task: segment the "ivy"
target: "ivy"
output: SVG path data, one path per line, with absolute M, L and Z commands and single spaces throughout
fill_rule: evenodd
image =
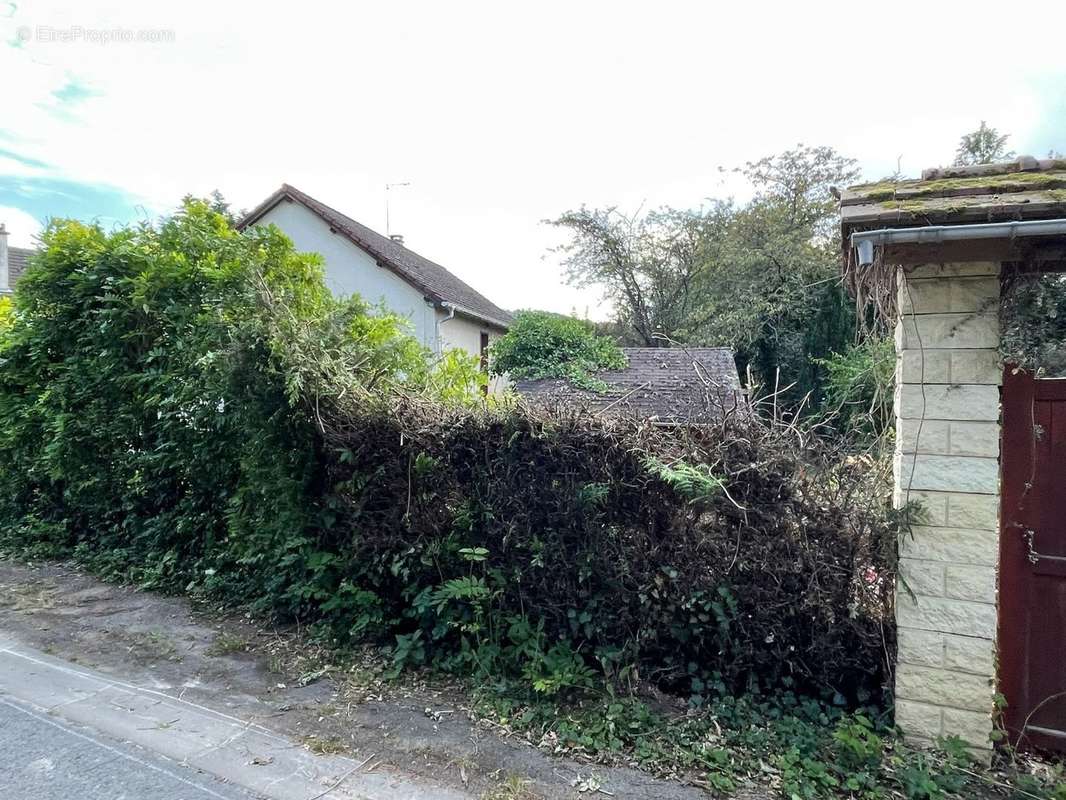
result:
M 1006 362 L 1032 371 L 1041 377 L 1066 377 L 1066 276 L 1060 273 L 1018 274 L 1007 285 L 1001 301 L 1001 349 Z

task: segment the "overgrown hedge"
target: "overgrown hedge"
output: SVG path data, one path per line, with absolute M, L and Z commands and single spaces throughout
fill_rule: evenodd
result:
M 6 551 L 74 557 L 107 576 L 238 604 L 310 624 L 338 642 L 379 641 L 392 647 L 397 667 L 420 663 L 523 682 L 546 694 L 644 682 L 691 696 L 786 685 L 855 702 L 879 691 L 893 640 L 889 609 L 895 531 L 866 479 L 866 464 L 844 461 L 797 430 L 741 418 L 707 428 L 668 430 L 583 416 L 547 417 L 516 406 L 471 407 L 439 372 L 418 367 L 424 357 L 391 321 L 358 304 L 330 302 L 315 261 L 297 255 L 277 232 L 237 233 L 200 203 L 160 226 L 110 234 L 66 222 L 49 230 L 43 254 L 26 274 L 0 343 L 0 541 Z
M 337 554 L 335 581 L 370 591 L 338 625 L 414 635 L 415 659 L 439 657 L 475 670 L 491 659 L 522 666 L 529 679 L 551 689 L 592 679 L 583 666 L 623 679 L 640 677 L 684 694 L 792 685 L 853 698 L 878 688 L 893 632 L 887 618 L 892 533 L 873 510 L 865 510 L 864 464 L 831 465 L 813 449 L 799 449 L 791 432 L 743 419 L 692 431 L 667 430 L 582 416 L 544 417 L 518 410 L 489 413 L 453 412 L 419 403 L 374 403 L 340 414 L 326 423 L 329 483 L 335 487 L 338 521 L 321 539 L 324 549 Z

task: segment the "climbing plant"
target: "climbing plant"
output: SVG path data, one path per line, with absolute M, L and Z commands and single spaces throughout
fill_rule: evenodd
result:
M 1006 361 L 1032 371 L 1042 377 L 1066 377 L 1066 275 L 1059 273 L 1027 273 L 1013 276 L 1006 282 L 1001 301 L 1001 350 Z

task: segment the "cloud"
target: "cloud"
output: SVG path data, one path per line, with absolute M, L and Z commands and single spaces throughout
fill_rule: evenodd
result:
M 60 87 L 51 91 L 49 100 L 38 103 L 37 107 L 56 118 L 66 122 L 77 122 L 79 117 L 75 110 L 88 99 L 100 96 L 101 93 L 92 89 L 83 81 L 70 75 Z
M 768 26 L 764 4 L 657 3 L 653 12 L 635 0 L 544 0 L 535 6 L 484 1 L 303 5 L 296 17 L 270 14 L 252 0 L 215 3 L 208 15 L 198 3 L 147 3 L 130 0 L 34 0 L 0 21 L 0 41 L 11 40 L 20 26 L 174 31 L 166 43 L 28 40 L 22 49 L 0 46 L 0 75 L 19 77 L 4 84 L 3 134 L 8 152 L 0 155 L 0 201 L 39 216 L 64 215 L 130 220 L 166 211 L 186 195 L 221 190 L 235 208 L 250 208 L 287 180 L 374 228 L 384 229 L 384 184 L 409 179 L 391 222 L 420 253 L 439 261 L 504 307 L 533 306 L 598 314 L 599 293 L 563 287 L 557 256 L 542 258 L 559 233 L 539 223 L 579 204 L 696 207 L 709 196 L 743 191 L 721 181 L 718 166 L 732 167 L 802 142 L 828 144 L 857 159 L 874 179 L 901 166 L 908 174 L 951 160 L 959 137 L 983 118 L 1012 135 L 1014 150 L 1055 147 L 1066 125 L 1050 101 L 1055 87 L 1035 84 L 1034 77 L 1061 73 L 1061 29 L 1050 24 L 1026 32 L 1026 58 L 1006 59 L 974 80 L 964 78 L 955 48 L 930 46 L 921 32 L 948 30 L 974 54 L 1001 51 L 1004 32 L 981 14 L 960 15 L 950 4 L 898 0 L 892 14 L 827 0 L 813 16 L 807 4 L 779 5 Z M 1039 4 L 1018 0 L 1011 11 L 1019 19 L 1046 17 Z M 873 28 L 880 43 L 872 60 L 855 38 Z
M 8 244 L 12 246 L 31 248 L 37 246 L 36 238 L 43 228 L 41 220 L 19 208 L 0 205 L 0 223 L 4 224 L 9 234 Z

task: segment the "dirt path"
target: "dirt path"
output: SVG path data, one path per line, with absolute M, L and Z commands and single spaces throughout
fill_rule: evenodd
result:
M 191 609 L 187 601 L 105 584 L 64 565 L 28 566 L 0 560 L 0 636 L 128 683 L 237 717 L 301 743 L 314 753 L 347 755 L 359 761 L 371 756 L 376 769 L 473 798 L 520 800 L 590 797 L 594 794 L 579 792 L 574 782 L 592 777 L 610 796 L 635 799 L 692 800 L 708 796 L 696 788 L 654 778 L 635 769 L 602 767 L 550 756 L 524 742 L 472 722 L 462 710 L 464 698 L 455 688 L 424 686 L 395 689 L 350 672 L 339 679 L 310 657 L 296 640 L 233 618 L 221 623 Z

